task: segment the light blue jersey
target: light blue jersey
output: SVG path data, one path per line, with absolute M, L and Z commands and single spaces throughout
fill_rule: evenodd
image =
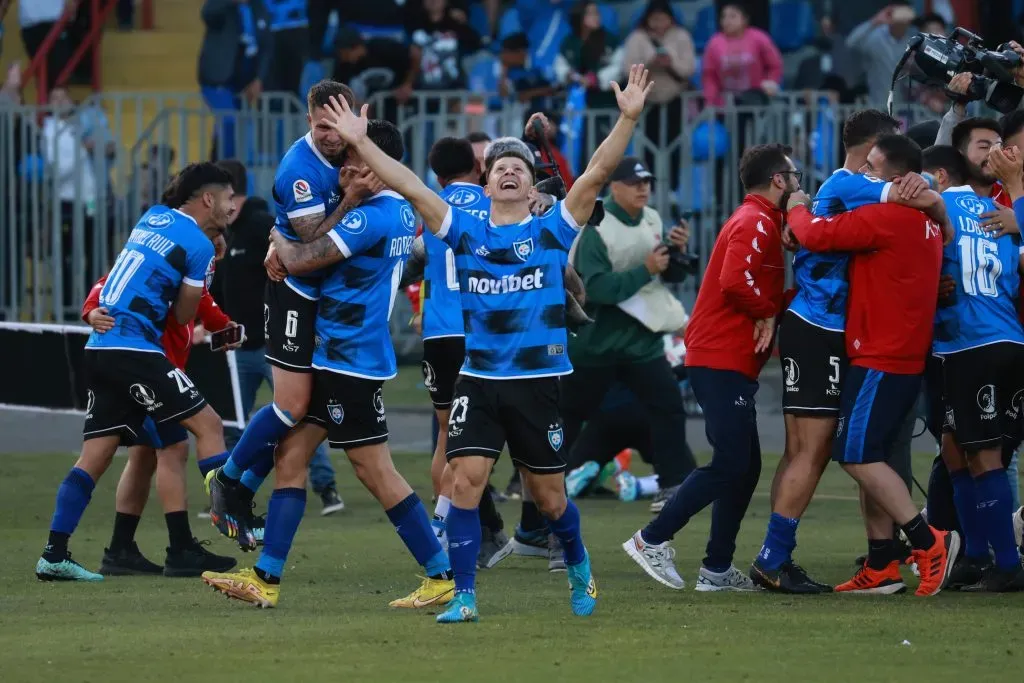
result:
M 312 363 L 314 368 L 368 379 L 385 380 L 397 375 L 397 365 L 389 327 L 389 323 L 403 269 L 415 238 L 416 220 L 411 206 L 396 192 L 385 190 L 364 201 L 359 207 L 348 212 L 328 234 L 345 258 L 325 271 L 315 328 L 316 345 Z
M 529 216 L 516 225 L 495 226 L 489 219 L 481 219 L 457 209 L 450 210 L 438 235 L 451 247 L 455 255 L 465 327 L 467 356 L 461 374 L 493 379 L 514 379 L 563 375 L 573 371 L 568 356 L 563 273 L 567 262 L 568 252 L 580 229 L 562 202 L 558 202 L 541 217 Z
M 970 186 L 948 188 L 942 195 L 955 232 L 953 241 L 944 248 L 942 273 L 953 276 L 957 288 L 947 304 L 941 301 L 936 313 L 933 347 L 935 355 L 943 355 L 1000 342 L 1024 343 L 1024 334 L 1016 310 L 1020 284 L 1019 263 L 1022 249 L 1019 235 L 1007 235 L 996 238 L 981 228 L 979 215 L 999 208 L 991 198 L 978 196 Z
M 426 230 L 423 235 L 426 257 L 424 268 L 422 317 L 424 340 L 443 337 L 464 336 L 464 325 L 458 278 L 454 254 L 445 242 Z M 438 194 L 452 206 L 483 220 L 489 219 L 490 201 L 480 186 L 461 182 L 450 183 Z
M 87 348 L 151 351 L 163 353 L 162 337 L 169 310 L 178 297 L 180 286 L 207 287 L 213 275 L 214 246 L 192 217 L 175 209 L 157 205 L 147 211 L 136 225 L 113 266 L 99 295 L 99 302 L 115 320 L 114 327 L 105 333 L 92 332 L 87 342 Z
M 288 240 L 299 240 L 291 225 L 292 220 L 313 215 L 330 216 L 340 203 L 339 172 L 315 147 L 310 132 L 292 144 L 280 163 L 275 176 L 273 193 L 276 211 L 276 229 Z M 301 276 L 288 275 L 286 282 L 291 288 L 308 299 L 316 300 L 320 294 L 320 283 L 323 273 L 318 272 Z
M 813 325 L 832 331 L 841 331 L 845 329 L 847 299 L 849 288 L 847 273 L 848 255 L 839 253 L 813 253 L 801 248 L 796 254 L 793 261 L 794 277 L 799 290 L 790 307 L 791 311 Z M 884 202 L 892 185 L 888 182 L 841 168 L 834 172 L 821 186 L 813 201 L 812 212 L 818 216 L 828 217 L 866 205 Z

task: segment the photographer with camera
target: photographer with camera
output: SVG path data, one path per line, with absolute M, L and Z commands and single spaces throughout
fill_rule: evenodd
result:
M 594 321 L 569 340 L 569 352 L 575 371 L 563 379 L 562 399 L 566 449 L 569 453 L 585 421 L 595 414 L 611 384 L 617 379 L 630 389 L 650 415 L 654 466 L 659 478 L 660 491 L 652 508 L 658 508 L 696 465 L 685 438 L 685 415 L 679 387 L 664 352 L 663 335 L 683 328 L 686 314 L 681 304 L 664 283 L 682 281 L 692 266 L 684 251 L 689 238 L 689 227 L 683 222 L 671 228 L 665 236 L 662 219 L 648 204 L 654 178 L 638 157 L 624 158 L 610 177 L 610 197 L 604 201 L 604 217 L 594 225 L 585 227 L 569 255 L 586 288 L 586 312 Z M 567 485 L 579 492 L 587 489 L 599 472 L 573 473 L 567 479 Z

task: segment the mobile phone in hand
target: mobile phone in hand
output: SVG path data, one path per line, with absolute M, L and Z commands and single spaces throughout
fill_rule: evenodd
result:
M 245 338 L 245 329 L 244 325 L 239 324 L 233 327 L 229 327 L 211 334 L 209 338 L 210 347 L 212 351 L 218 351 L 223 349 L 224 347 L 239 343 Z

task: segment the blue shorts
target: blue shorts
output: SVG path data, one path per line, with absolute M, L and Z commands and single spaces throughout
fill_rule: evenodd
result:
M 832 459 L 839 463 L 862 464 L 887 461 L 890 448 L 896 439 L 909 412 L 915 405 L 920 390 L 921 376 L 894 374 L 858 366 L 850 366 L 846 375 L 840 398 L 840 410 L 832 452 Z
M 132 446 L 139 445 L 151 447 L 158 450 L 172 446 L 188 439 L 188 432 L 179 422 L 173 422 L 157 423 L 148 417 L 143 421 L 141 433 L 136 438 L 131 440 L 127 445 Z

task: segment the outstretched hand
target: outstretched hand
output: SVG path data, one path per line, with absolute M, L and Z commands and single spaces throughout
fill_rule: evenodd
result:
M 328 103 L 326 120 L 339 134 L 345 142 L 351 145 L 356 145 L 366 138 L 368 121 L 368 104 L 363 104 L 358 115 L 354 113 L 346 101 L 342 98 L 331 96 Z
M 630 69 L 626 88 L 621 90 L 617 82 L 611 82 L 611 87 L 615 94 L 618 106 L 623 116 L 636 121 L 642 112 L 647 97 L 653 85 L 653 81 L 648 81 L 649 73 L 648 69 L 642 64 L 633 64 Z

